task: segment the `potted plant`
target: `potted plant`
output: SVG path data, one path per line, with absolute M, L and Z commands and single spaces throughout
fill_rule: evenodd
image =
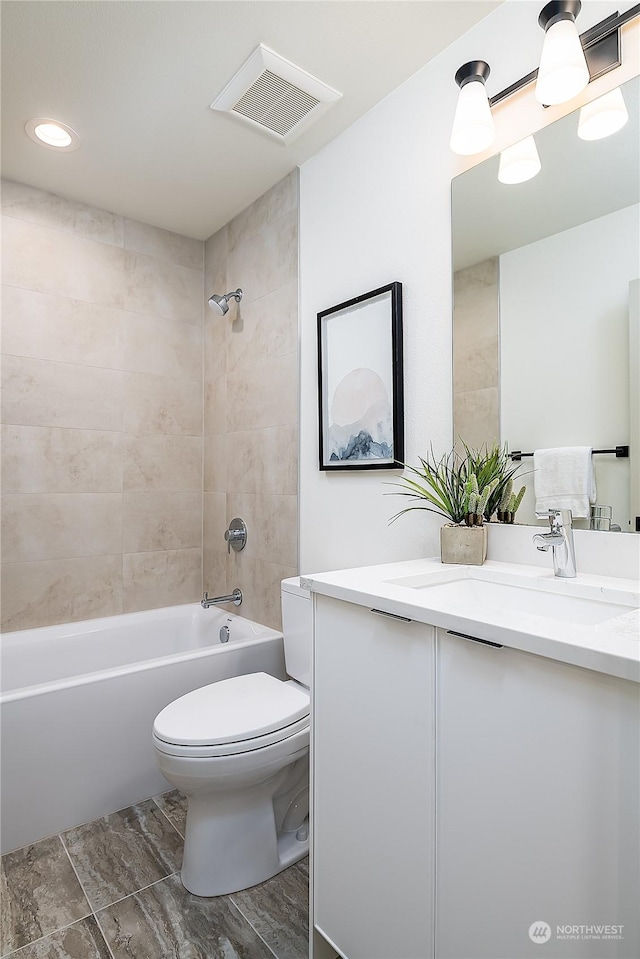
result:
M 526 490 L 526 486 L 522 486 L 516 495 L 513 491 L 513 483 L 511 478 L 505 486 L 497 510 L 497 518 L 499 522 L 513 524 L 515 520 L 515 516 Z
M 395 485 L 401 488 L 397 495 L 407 496 L 412 503 L 390 518 L 390 523 L 411 510 L 422 509 L 439 514 L 450 521 L 440 529 L 441 562 L 475 565 L 481 565 L 486 557 L 487 539 L 484 518 L 488 503 L 497 486 L 496 476 L 486 483 L 471 469 L 468 452 L 463 458 L 451 450 L 437 460 L 432 451 L 426 458 L 420 458 L 420 467 L 405 466 L 410 475 L 404 476 Z
M 492 447 L 484 446 L 476 450 L 472 449 L 462 442 L 465 451 L 464 464 L 468 472 L 476 475 L 479 486 L 484 488 L 493 483 L 493 488 L 487 500 L 484 510 L 485 521 L 490 521 L 492 517 L 500 508 L 506 497 L 507 508 L 512 494 L 513 486 L 513 478 L 520 468 L 520 464 L 513 464 L 506 445 L 502 447 L 496 445 Z M 518 506 L 524 494 L 524 486 L 519 494 Z M 509 491 L 507 497 L 506 493 L 507 487 Z

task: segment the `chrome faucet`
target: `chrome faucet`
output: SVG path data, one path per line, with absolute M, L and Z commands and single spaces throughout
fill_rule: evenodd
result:
M 564 578 L 573 578 L 577 576 L 571 510 L 549 510 L 550 532 L 543 534 L 539 533 L 534 535 L 533 540 L 538 550 L 545 551 L 552 550 L 554 569 L 554 576 Z
M 213 605 L 232 603 L 236 606 L 240 606 L 243 598 L 241 590 L 239 588 L 235 588 L 231 594 L 212 598 L 208 597 L 208 592 L 204 592 L 201 602 L 202 607 L 206 609 Z

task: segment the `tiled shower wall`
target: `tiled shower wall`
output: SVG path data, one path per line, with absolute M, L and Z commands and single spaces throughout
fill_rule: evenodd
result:
M 242 287 L 244 295 L 239 306 L 233 301 L 225 318 L 205 309 L 204 330 L 205 355 L 204 456 L 204 585 L 211 595 L 241 588 L 244 594 L 243 615 L 277 628 L 280 624 L 280 580 L 296 574 L 298 568 L 297 513 L 298 388 L 298 175 L 296 170 L 208 240 L 205 249 L 205 297 Z M 223 533 L 230 520 L 236 516 L 244 519 L 249 530 L 245 550 L 228 555 Z
M 11 182 L 2 183 L 3 228 L 2 625 L 7 631 L 198 600 L 202 584 L 202 351 L 203 243 Z
M 271 626 L 280 626 L 279 580 L 297 572 L 297 471 L 298 389 L 297 258 L 298 183 L 296 170 L 206 243 L 206 282 L 203 287 L 203 243 L 8 181 L 2 183 L 3 232 L 2 345 L 2 629 L 15 630 L 198 600 L 203 587 L 216 594 L 240 585 L 245 596 L 241 613 Z M 241 515 L 250 527 L 247 549 L 227 557 L 223 535 L 229 519 Z M 211 292 L 225 292 L 239 285 L 244 288 L 243 304 L 216 318 L 205 304 Z M 203 347 L 205 363 L 203 412 Z

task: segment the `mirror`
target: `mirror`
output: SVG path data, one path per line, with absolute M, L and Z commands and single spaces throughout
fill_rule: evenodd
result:
M 612 506 L 612 523 L 633 532 L 640 512 L 637 460 L 640 442 L 637 412 L 640 235 L 640 77 L 621 86 L 629 115 L 628 124 L 610 138 L 585 142 L 577 136 L 579 110 L 534 134 L 543 170 L 534 179 L 513 186 L 498 182 L 498 156 L 490 158 L 457 177 L 452 184 L 452 215 L 454 294 L 454 436 L 473 446 L 505 442 L 510 451 L 582 445 L 604 450 L 629 445 L 630 457 L 594 453 L 598 505 Z M 519 475 L 528 488 L 516 521 L 536 524 L 532 458 L 523 458 Z M 589 519 L 576 521 L 576 526 L 589 527 Z

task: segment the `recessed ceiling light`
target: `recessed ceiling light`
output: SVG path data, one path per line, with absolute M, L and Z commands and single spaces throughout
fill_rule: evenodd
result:
M 73 129 L 59 121 L 48 118 L 34 118 L 25 123 L 25 131 L 32 140 L 42 146 L 61 152 L 70 152 L 77 149 L 80 145 L 79 136 Z

